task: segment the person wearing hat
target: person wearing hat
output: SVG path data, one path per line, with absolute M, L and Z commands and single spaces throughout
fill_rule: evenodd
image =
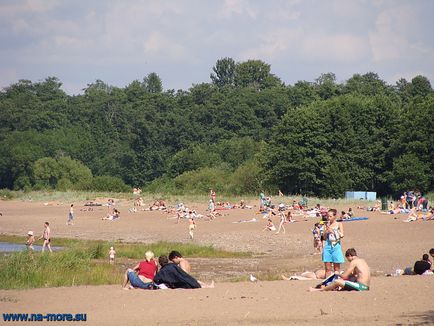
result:
M 27 249 L 33 251 L 34 249 L 33 245 L 35 241 L 35 239 L 33 231 L 30 231 L 27 233 L 28 237 L 26 243 Z

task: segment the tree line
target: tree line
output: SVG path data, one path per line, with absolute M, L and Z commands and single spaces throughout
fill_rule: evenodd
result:
M 376 191 L 380 194 L 396 194 L 409 188 L 427 192 L 434 188 L 434 143 L 434 93 L 428 78 L 418 75 L 410 81 L 403 79 L 390 86 L 375 73 L 355 74 L 346 81 L 338 83 L 333 73 L 322 74 L 313 82 L 301 81 L 289 86 L 271 72 L 271 65 L 259 60 L 236 62 L 229 57 L 217 60 L 210 75 L 210 82 L 194 85 L 188 90 L 163 90 L 163 84 L 157 73 L 151 73 L 123 88 L 110 86 L 99 79 L 87 86 L 82 94 L 71 96 L 62 91 L 62 82 L 53 76 L 39 82 L 21 80 L 0 91 L 0 188 L 19 189 L 61 189 L 126 191 L 130 187 L 137 186 L 156 192 L 183 193 L 205 193 L 211 187 L 222 193 L 247 194 L 280 189 L 283 193 L 314 195 L 324 197 L 341 197 L 347 190 Z

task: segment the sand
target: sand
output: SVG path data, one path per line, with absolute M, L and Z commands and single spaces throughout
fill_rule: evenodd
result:
M 344 223 L 343 249 L 354 247 L 371 267 L 373 275 L 371 291 L 363 293 L 308 293 L 307 289 L 315 281 L 261 281 L 260 275 L 283 273 L 289 275 L 322 267 L 320 255 L 313 255 L 312 236 L 310 231 L 315 221 L 298 218 L 298 222 L 286 225 L 286 234 L 277 234 L 261 231 L 267 221 L 254 210 L 235 210 L 221 211 L 224 215 L 211 222 L 199 219 L 193 242 L 211 245 L 229 250 L 255 252 L 254 258 L 246 259 L 191 259 L 194 276 L 206 281 L 217 280 L 215 289 L 149 291 L 123 291 L 120 286 L 89 286 L 24 290 L 0 290 L 0 312 L 59 313 L 87 313 L 87 323 L 94 325 L 223 325 L 254 324 L 258 325 L 319 324 L 330 322 L 341 325 L 354 324 L 359 325 L 434 324 L 434 276 L 416 276 L 384 277 L 385 273 L 393 273 L 395 269 L 410 266 L 433 246 L 434 221 L 424 222 L 403 223 L 404 215 L 392 216 L 358 210 L 352 207 L 357 216 L 367 216 L 369 220 Z M 50 221 L 54 246 L 56 237 L 133 241 L 147 243 L 161 240 L 189 242 L 187 220 L 177 224 L 169 213 L 140 211 L 134 214 L 127 211 L 133 205 L 128 201 L 118 202 L 117 206 L 121 213 L 121 219 L 116 221 L 101 221 L 108 207 L 94 207 L 94 211 L 82 213 L 83 203 L 75 202 L 76 221 L 72 227 L 65 224 L 70 203 L 14 201 L 0 201 L 0 233 L 22 235 L 33 229 L 36 235 L 42 233 L 44 221 Z M 244 277 L 250 274 L 258 276 L 259 282 L 227 282 L 235 277 Z M 236 223 L 231 222 L 256 218 L 257 223 Z M 203 212 L 206 206 L 199 204 L 190 206 Z

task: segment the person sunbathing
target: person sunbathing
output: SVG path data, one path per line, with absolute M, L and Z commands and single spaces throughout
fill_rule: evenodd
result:
M 325 279 L 325 276 L 326 274 L 324 269 L 320 269 L 314 272 L 306 271 L 299 275 L 295 275 L 288 277 L 284 276 L 286 275 L 281 275 L 282 279 L 285 280 L 308 280 Z
M 273 223 L 271 219 L 268 219 L 268 223 L 267 224 L 263 230 L 264 232 L 265 230 L 272 231 L 276 231 L 276 228 Z
M 416 221 L 420 218 L 422 217 L 419 217 L 415 207 L 413 207 L 410 211 L 409 215 L 408 215 L 407 219 L 403 220 L 403 222 L 411 222 Z
M 112 221 L 120 218 L 120 211 L 115 208 L 113 212 L 113 214 L 109 214 L 105 217 L 101 219 L 103 220 L 110 220 Z

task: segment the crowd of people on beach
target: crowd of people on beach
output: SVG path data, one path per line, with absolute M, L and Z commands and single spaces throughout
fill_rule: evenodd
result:
M 286 224 L 297 222 L 297 217 L 307 221 L 314 217 L 315 222 L 311 231 L 313 238 L 313 254 L 320 254 L 324 268 L 313 272 L 305 272 L 300 275 L 294 275 L 289 277 L 282 275 L 283 280 L 318 280 L 322 281 L 315 287 L 309 288 L 309 291 L 349 290 L 364 291 L 369 290 L 371 274 L 368 264 L 364 259 L 360 258 L 354 248 L 349 248 L 343 253 L 342 242 L 344 238 L 344 227 L 342 222 L 357 219 L 352 208 L 338 212 L 335 208 L 328 208 L 318 204 L 309 209 L 306 197 L 288 204 L 282 203 L 274 204 L 271 197 L 261 193 L 259 197 L 259 211 L 255 214 L 260 214 L 267 221 L 262 231 L 270 231 L 276 234 L 286 234 Z M 147 251 L 144 260 L 125 272 L 122 288 L 127 289 L 150 289 L 214 287 L 214 282 L 207 284 L 197 280 L 190 275 L 191 267 L 188 261 L 177 251 L 173 251 L 167 255 L 162 255 L 156 259 L 151 251 Z M 163 199 L 157 199 L 145 210 L 154 211 L 161 211 L 175 215 L 177 225 L 182 220 L 188 220 L 188 235 L 190 240 L 194 240 L 194 233 L 197 227 L 197 220 L 206 217 L 211 221 L 222 215 L 221 210 L 240 209 L 251 209 L 255 206 L 247 205 L 244 199 L 235 204 L 216 201 L 216 192 L 210 189 L 207 213 L 201 214 L 194 209 L 190 209 L 183 203 L 179 203 L 174 207 L 169 207 Z M 393 214 L 409 212 L 408 221 L 415 221 L 421 219 L 428 220 L 433 219 L 433 208 L 428 205 L 428 200 L 418 192 L 408 191 L 401 196 L 396 206 L 392 202 L 388 203 L 390 210 L 384 213 Z M 393 274 L 387 274 L 387 276 L 412 275 L 432 275 L 432 261 L 434 254 L 434 247 L 411 267 L 399 269 Z M 47 249 L 52 253 L 51 242 L 51 233 L 49 222 L 45 222 L 42 234 L 37 240 L 43 239 L 42 252 Z M 107 214 L 101 219 L 114 221 L 120 218 L 120 212 L 115 206 L 114 199 L 107 199 Z M 74 225 L 75 216 L 74 209 L 74 204 L 70 204 L 67 216 L 67 225 Z M 33 231 L 29 231 L 26 245 L 31 252 L 36 241 Z M 109 263 L 114 265 L 116 253 L 114 247 L 110 247 L 109 253 Z M 141 208 L 145 206 L 142 197 L 137 197 L 133 203 L 135 208 Z M 363 207 L 357 208 L 369 211 L 379 211 L 379 203 L 367 208 Z M 253 222 L 259 222 L 254 216 L 251 220 L 243 220 L 232 223 Z M 344 271 L 340 268 L 346 259 L 350 265 Z M 134 194 L 139 196 L 141 192 L 136 188 Z M 279 221 L 275 224 L 272 220 L 277 217 Z M 93 201 L 91 206 L 97 205 Z

